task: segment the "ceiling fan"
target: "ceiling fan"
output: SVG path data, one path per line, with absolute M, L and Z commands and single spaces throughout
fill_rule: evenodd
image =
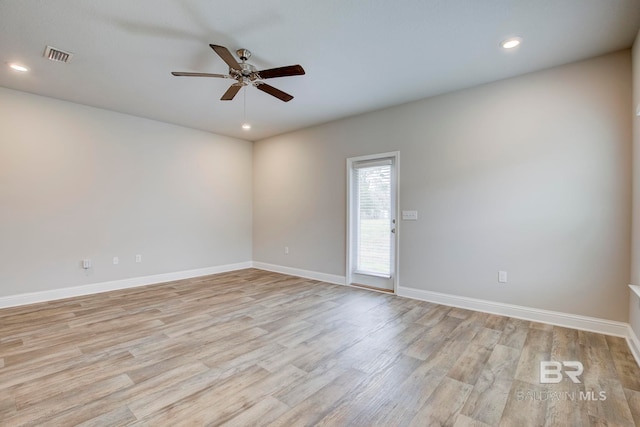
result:
M 241 61 L 240 64 L 226 47 L 212 44 L 209 45 L 229 67 L 229 74 L 219 74 L 188 72 L 172 72 L 171 74 L 175 76 L 227 78 L 236 80 L 222 96 L 220 100 L 227 101 L 232 100 L 242 87 L 250 85 L 254 86 L 260 90 L 281 100 L 287 102 L 294 98 L 293 96 L 274 87 L 264 82 L 263 80 L 274 78 L 299 75 L 305 75 L 303 67 L 299 65 L 295 65 L 280 67 L 258 71 L 256 67 L 246 62 L 251 57 L 251 52 L 246 49 L 238 49 L 236 52 Z

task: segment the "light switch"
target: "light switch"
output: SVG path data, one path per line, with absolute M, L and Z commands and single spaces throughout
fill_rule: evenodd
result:
M 402 213 L 402 220 L 407 221 L 416 221 L 418 218 L 418 211 L 412 210 L 403 210 Z

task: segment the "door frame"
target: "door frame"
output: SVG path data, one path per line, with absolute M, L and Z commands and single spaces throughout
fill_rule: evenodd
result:
M 353 269 L 355 262 L 352 255 L 352 245 L 355 244 L 352 237 L 353 231 L 353 223 L 352 219 L 353 211 L 353 178 L 352 167 L 354 163 L 364 161 L 388 158 L 392 158 L 393 162 L 395 177 L 395 181 L 393 190 L 395 194 L 395 227 L 396 231 L 393 235 L 394 239 L 394 244 L 392 268 L 392 272 L 393 294 L 397 292 L 399 280 L 399 266 L 400 222 L 398 217 L 400 212 L 400 195 L 399 191 L 400 173 L 400 151 L 389 152 L 360 156 L 347 158 L 346 166 L 347 176 L 347 198 L 346 203 L 347 207 L 346 260 L 346 273 L 345 278 L 346 285 L 351 286 Z

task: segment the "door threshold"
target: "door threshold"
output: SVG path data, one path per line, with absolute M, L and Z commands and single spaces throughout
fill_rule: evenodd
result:
M 374 273 L 373 272 L 359 271 L 357 270 L 352 273 L 355 274 L 369 276 L 386 279 L 390 279 L 391 277 L 392 276 L 388 274 Z
M 394 290 L 391 289 L 381 288 L 376 287 L 357 283 L 350 283 L 350 287 L 351 286 L 364 289 L 376 291 L 389 294 L 394 294 Z

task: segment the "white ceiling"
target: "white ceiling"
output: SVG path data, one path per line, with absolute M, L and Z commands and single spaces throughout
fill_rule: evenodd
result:
M 11 88 L 246 139 L 255 140 L 331 120 L 579 60 L 630 47 L 640 26 L 640 0 L 227 0 L 0 0 L 0 86 Z M 248 132 L 241 129 L 243 114 L 242 92 L 231 102 L 218 101 L 232 81 L 220 79 L 172 77 L 170 71 L 228 72 L 225 63 L 208 47 L 209 42 L 226 46 L 232 51 L 240 47 L 252 50 L 251 62 L 260 69 L 301 63 L 307 75 L 275 79 L 268 82 L 296 97 L 288 104 L 250 87 L 247 93 L 247 117 L 254 127 Z M 70 64 L 53 63 L 42 57 L 47 44 L 76 54 Z M 523 37 L 523 44 L 513 52 L 502 51 L 498 43 L 513 35 Z M 32 71 L 18 75 L 5 64 L 20 61 Z

